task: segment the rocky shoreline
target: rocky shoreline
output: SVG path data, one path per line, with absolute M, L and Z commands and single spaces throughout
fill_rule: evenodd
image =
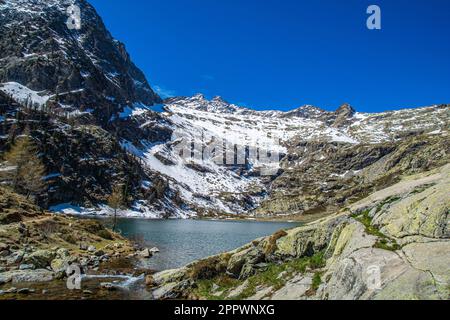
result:
M 159 251 L 157 248 L 145 248 L 107 229 L 98 221 L 86 219 L 78 219 L 72 216 L 59 215 L 44 211 L 35 206 L 24 197 L 17 194 L 8 189 L 1 187 L 0 200 L 0 299 L 72 299 L 85 297 L 90 299 L 127 298 L 120 291 L 122 282 L 144 282 L 144 275 L 152 271 L 137 268 L 139 259 L 148 259 Z M 82 290 L 67 290 L 67 270 L 69 266 L 78 266 L 82 279 Z
M 107 245 L 100 249 L 94 245 L 81 249 L 82 253 L 76 253 L 65 248 L 54 248 L 47 250 L 34 250 L 28 246 L 22 250 L 12 251 L 10 256 L 3 260 L 0 270 L 0 299 L 116 299 L 141 298 L 145 297 L 145 275 L 153 272 L 151 270 L 139 268 L 140 260 L 148 259 L 158 252 L 157 248 L 150 249 L 146 248 L 130 247 L 128 243 L 117 242 Z M 81 272 L 80 283 L 80 289 L 68 288 L 69 282 L 68 266 L 78 266 Z M 140 289 L 133 292 L 129 292 L 134 284 L 134 289 Z M 2 244 L 3 250 L 8 250 Z
M 399 183 L 374 193 L 328 217 L 295 229 L 277 232 L 272 236 L 256 240 L 236 250 L 194 262 L 182 268 L 160 272 L 148 277 L 147 282 L 152 288 L 153 299 L 281 299 L 288 300 L 311 299 L 337 300 L 348 299 L 436 299 L 445 300 L 450 297 L 450 232 L 448 224 L 450 184 L 450 164 L 436 170 L 403 178 Z

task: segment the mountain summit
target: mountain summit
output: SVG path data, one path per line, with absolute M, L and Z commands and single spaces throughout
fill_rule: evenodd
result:
M 0 82 L 11 82 L 18 83 L 34 91 L 45 91 L 52 97 L 50 101 L 53 108 L 69 108 L 73 110 L 83 108 L 93 108 L 100 119 L 105 122 L 121 105 L 138 103 L 149 105 L 162 101 L 157 94 L 151 89 L 144 75 L 132 62 L 123 43 L 113 38 L 92 6 L 84 0 L 66 0 L 62 1 L 46 0 L 8 0 L 0 2 L 0 31 L 2 35 L 0 41 Z M 74 4 L 81 8 L 81 30 L 70 30 L 65 23 L 68 19 L 67 8 Z

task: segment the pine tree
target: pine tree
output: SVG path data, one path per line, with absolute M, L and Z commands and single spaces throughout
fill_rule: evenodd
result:
M 115 231 L 117 222 L 117 210 L 124 205 L 125 199 L 122 185 L 118 184 L 114 186 L 111 194 L 108 198 L 108 205 L 112 208 L 114 209 L 114 213 L 113 224 L 112 230 Z
M 36 147 L 29 135 L 29 129 L 26 129 L 23 135 L 15 139 L 15 142 L 9 151 L 5 154 L 5 159 L 7 163 L 12 169 L 8 171 L 10 180 L 15 191 L 25 194 L 28 198 L 32 195 L 38 195 L 46 190 L 46 184 L 43 178 L 45 175 L 45 167 L 41 159 L 39 158 Z

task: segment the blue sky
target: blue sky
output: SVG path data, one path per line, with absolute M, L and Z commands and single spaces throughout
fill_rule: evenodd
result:
M 446 0 L 381 0 L 322 0 L 318 1 L 284 0 L 144 0 L 89 0 L 96 8 L 114 37 L 124 42 L 136 65 L 143 70 L 152 86 L 161 93 L 171 95 L 190 95 L 200 92 L 209 97 L 219 95 L 228 101 L 259 109 L 275 109 L 288 110 L 309 103 L 332 111 L 344 103 L 351 103 L 358 111 L 371 112 L 444 103 L 450 103 L 450 1 Z M 366 8 L 372 4 L 380 5 L 382 13 L 382 30 L 367 30 L 366 25 Z

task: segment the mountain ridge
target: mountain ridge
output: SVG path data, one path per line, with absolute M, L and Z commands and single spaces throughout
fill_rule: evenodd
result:
M 83 0 L 50 1 L 36 0 L 30 1 L 11 0 L 0 2 L 0 30 L 3 34 L 0 44 L 0 90 L 3 94 L 0 103 L 0 151 L 8 150 L 15 138 L 28 127 L 42 152 L 50 179 L 49 193 L 43 195 L 48 206 L 77 213 L 88 211 L 101 214 L 111 214 L 111 209 L 104 205 L 114 184 L 124 184 L 128 193 L 127 210 L 119 210 L 120 214 L 153 218 L 237 215 L 252 216 L 300 216 L 340 205 L 371 190 L 391 184 L 402 171 L 426 170 L 448 159 L 448 139 L 449 105 L 444 105 L 371 114 L 358 112 L 346 103 L 333 112 L 308 105 L 288 111 L 259 111 L 229 103 L 219 96 L 209 100 L 200 94 L 190 97 L 174 97 L 163 101 L 151 88 L 142 72 L 134 65 L 123 44 L 113 38 L 92 6 Z M 190 150 L 188 158 L 181 156 L 178 145 L 187 140 L 202 152 L 220 141 L 230 149 L 221 157 L 213 159 L 198 156 L 197 150 Z M 69 30 L 66 25 L 66 6 L 77 3 L 82 9 L 82 30 Z M 373 174 L 375 166 L 388 161 L 393 163 L 392 169 Z M 437 158 L 432 161 L 419 156 L 424 151 L 430 152 Z M 269 163 L 260 160 L 264 151 L 268 156 Z M 272 175 L 262 174 L 268 168 Z

